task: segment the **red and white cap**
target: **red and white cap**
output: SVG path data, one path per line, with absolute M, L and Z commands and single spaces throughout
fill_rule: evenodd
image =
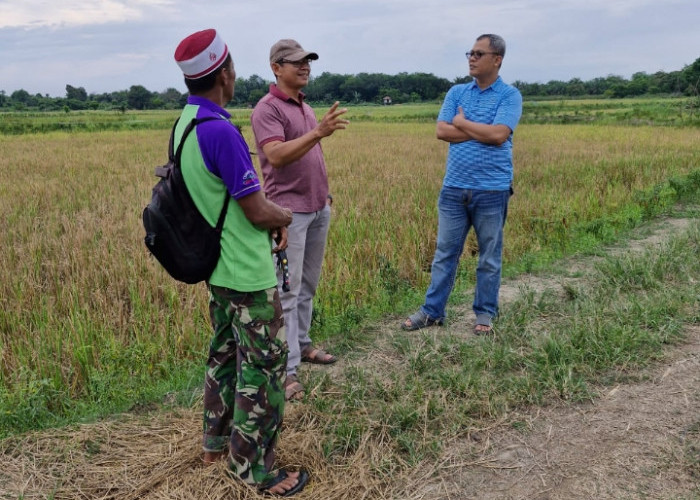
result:
M 192 34 L 181 41 L 176 50 L 174 56 L 175 60 L 183 72 L 185 77 L 189 79 L 197 79 L 203 77 L 217 69 L 225 60 L 228 54 L 228 50 L 227 46 L 222 39 L 214 29 L 207 29 Z

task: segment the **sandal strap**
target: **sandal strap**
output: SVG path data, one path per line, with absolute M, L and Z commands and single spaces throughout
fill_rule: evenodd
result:
M 301 355 L 301 361 L 324 365 L 332 364 L 337 361 L 337 357 L 329 353 L 322 349 L 310 345 L 302 350 Z
M 429 315 L 425 313 L 422 309 L 420 309 L 417 311 L 408 318 L 411 324 L 411 328 L 422 328 L 436 324 L 437 325 L 442 325 L 442 320 L 433 318 Z
M 322 349 L 314 347 L 309 348 L 307 352 L 302 355 L 305 357 L 311 359 L 317 359 L 319 358 L 328 356 L 328 353 Z
M 408 317 L 410 321 L 412 326 L 427 326 L 430 320 L 430 316 L 423 312 L 422 310 L 419 310 L 412 315 Z
M 296 374 L 292 374 L 287 376 L 284 384 L 285 398 L 286 401 L 289 401 L 295 398 L 298 394 L 305 392 L 304 386 L 299 382 Z
M 281 482 L 285 480 L 288 476 L 286 470 L 280 469 L 275 477 L 269 481 L 259 487 L 259 490 L 263 491 L 268 490 L 272 488 Z
M 274 478 L 263 485 L 259 486 L 258 490 L 264 494 L 268 494 L 283 497 L 292 496 L 304 489 L 309 479 L 309 474 L 306 470 L 302 469 L 299 472 L 298 481 L 296 485 L 285 492 L 280 494 L 274 494 L 268 491 L 287 478 L 288 474 L 286 470 L 280 469 Z

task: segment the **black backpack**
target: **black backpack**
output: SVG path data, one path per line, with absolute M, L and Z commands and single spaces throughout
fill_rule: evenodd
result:
M 222 229 L 231 197 L 227 190 L 216 227 L 212 227 L 201 214 L 194 203 L 186 186 L 180 165 L 180 159 L 183 146 L 188 135 L 197 124 L 218 118 L 208 117 L 201 119 L 192 119 L 185 129 L 176 153 L 173 154 L 174 135 L 177 121 L 172 129 L 168 152 L 168 164 L 155 168 L 155 175 L 160 179 L 153 188 L 151 202 L 144 208 L 142 217 L 146 235 L 144 240 L 146 247 L 172 277 L 179 281 L 192 284 L 209 279 L 218 262 L 221 250 L 220 243 Z

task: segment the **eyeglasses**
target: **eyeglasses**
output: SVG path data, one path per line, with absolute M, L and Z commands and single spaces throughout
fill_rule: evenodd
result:
M 480 60 L 482 56 L 488 54 L 499 55 L 501 55 L 496 52 L 473 51 L 467 51 L 466 54 L 467 59 L 469 59 L 474 56 L 475 60 Z
M 312 60 L 307 58 L 297 61 L 291 61 L 283 59 L 278 60 L 277 63 L 280 64 L 290 64 L 296 67 L 296 68 L 300 68 L 306 65 L 311 65 Z

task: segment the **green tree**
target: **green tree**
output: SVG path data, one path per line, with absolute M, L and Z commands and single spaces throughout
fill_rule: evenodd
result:
M 88 97 L 86 90 L 82 87 L 74 87 L 70 85 L 66 85 L 65 89 L 66 91 L 66 99 L 71 99 L 79 101 L 87 101 Z
M 395 88 L 383 87 L 379 90 L 378 97 L 381 100 L 386 96 L 390 98 L 392 104 L 398 104 L 403 102 L 401 91 Z
M 88 108 L 87 103 L 84 101 L 73 98 L 66 98 L 65 103 L 65 107 L 67 107 L 72 110 L 83 110 Z
M 603 95 L 606 90 L 607 90 L 608 86 L 605 79 L 601 77 L 597 77 L 584 83 L 585 91 L 586 95 Z
M 265 90 L 261 89 L 254 89 L 249 93 L 248 102 L 251 106 L 255 106 L 260 99 L 267 93 Z
M 633 74 L 631 81 L 627 85 L 627 91 L 626 95 L 631 96 L 638 96 L 643 95 L 647 93 L 649 88 L 651 79 L 649 75 L 644 72 L 638 72 Z
M 581 96 L 586 94 L 586 90 L 585 86 L 580 78 L 572 78 L 567 84 L 567 88 L 566 95 L 571 96 Z
M 27 91 L 23 89 L 15 90 L 11 95 L 11 100 L 15 103 L 19 103 L 27 105 L 32 101 L 32 97 Z
M 317 102 L 324 102 L 329 104 L 334 101 L 339 99 L 341 94 L 340 89 L 348 75 L 333 74 L 328 72 L 325 72 L 320 75 L 312 79 L 304 90 L 309 100 Z
M 256 104 L 259 99 L 267 93 L 270 83 L 258 75 L 254 74 L 247 79 L 243 78 L 238 78 L 236 81 L 234 98 L 233 102 L 237 105 L 247 105 L 251 106 Z
M 542 90 L 543 86 L 541 83 L 528 83 L 518 80 L 517 80 L 512 83 L 519 90 L 523 96 L 535 96 L 544 95 Z
M 158 94 L 158 99 L 159 97 L 161 103 L 161 107 L 168 109 L 177 109 L 181 107 L 182 95 L 177 89 L 173 88 L 169 88 L 164 91 Z
M 148 109 L 151 103 L 152 93 L 144 87 L 140 85 L 131 86 L 127 94 L 127 103 L 129 108 L 140 110 Z
M 700 58 L 697 58 L 691 65 L 684 67 L 681 73 L 685 84 L 684 92 L 688 95 L 696 96 L 700 95 Z

